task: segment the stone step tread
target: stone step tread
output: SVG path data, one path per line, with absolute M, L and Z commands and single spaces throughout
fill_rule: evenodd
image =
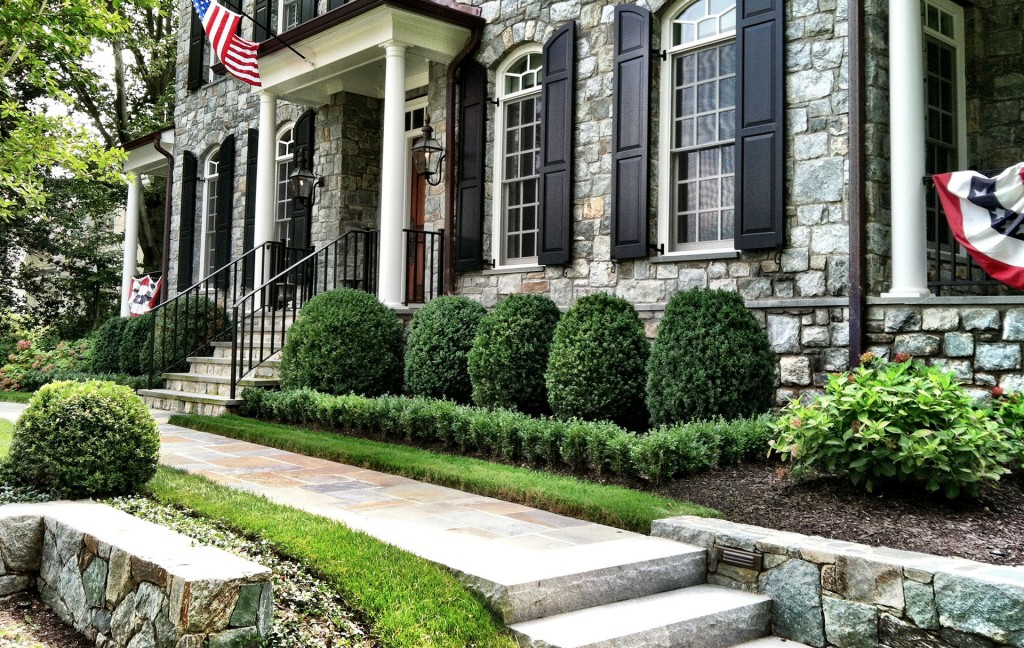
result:
M 225 348 L 230 349 L 233 344 L 229 341 L 213 341 L 215 342 L 210 342 L 210 346 L 216 348 Z M 247 348 L 249 345 L 243 343 L 239 345 L 239 349 Z M 264 344 L 263 347 L 269 350 L 270 345 L 268 344 Z M 254 346 L 258 349 L 261 346 L 257 342 Z M 277 346 L 277 351 L 281 351 L 281 347 L 278 345 L 274 345 Z
M 231 362 L 231 358 L 224 358 L 209 356 L 191 356 L 185 360 L 191 364 L 206 363 L 230 366 Z M 280 359 L 275 359 L 273 360 L 265 360 L 258 366 L 275 367 L 280 367 Z
M 753 641 L 739 644 L 733 648 L 810 648 L 809 646 L 795 641 L 777 637 L 764 637 Z
M 161 375 L 165 381 L 174 380 L 180 380 L 190 382 L 199 382 L 215 384 L 230 384 L 231 380 L 229 376 L 223 376 L 211 374 L 197 373 L 165 373 Z M 279 380 L 274 378 L 243 378 L 238 381 L 238 385 L 269 387 L 274 387 L 279 384 Z
M 141 396 L 147 396 L 155 398 L 172 399 L 189 402 L 194 402 L 213 405 L 222 405 L 226 407 L 235 407 L 242 404 L 242 399 L 232 399 L 226 396 L 219 396 L 215 395 L 191 393 L 165 389 L 143 389 L 136 392 Z
M 647 646 L 686 648 L 727 648 L 767 634 L 771 601 L 768 597 L 710 585 L 698 585 L 681 589 L 589 608 L 511 625 L 522 646 L 553 648 L 610 648 L 621 646 L 640 648 Z

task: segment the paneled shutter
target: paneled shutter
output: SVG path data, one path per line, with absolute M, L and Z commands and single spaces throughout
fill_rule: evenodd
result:
M 258 144 L 259 137 L 258 129 L 248 129 L 247 138 L 245 211 L 243 233 L 243 254 L 253 249 L 254 245 L 255 211 Z M 250 289 L 254 287 L 254 257 L 249 257 L 244 261 L 242 270 L 243 274 L 242 286 Z
M 177 291 L 181 292 L 192 284 L 194 255 L 194 239 L 197 196 L 198 161 L 195 155 L 186 150 L 183 155 L 183 162 L 181 186 L 181 199 L 179 229 Z
M 299 12 L 298 19 L 299 25 L 312 19 L 316 16 L 317 6 L 316 0 L 299 0 Z
M 215 231 L 214 270 L 219 269 L 230 263 L 232 256 L 232 227 L 234 200 L 235 140 L 234 135 L 229 135 L 222 143 L 219 150 L 217 193 L 217 212 L 215 218 Z M 217 280 L 217 287 L 224 289 L 229 285 L 228 273 L 222 273 Z
M 539 167 L 540 185 L 540 216 L 541 238 L 538 259 L 540 264 L 565 264 L 570 262 L 572 254 L 572 218 L 573 214 L 572 185 L 572 146 L 575 68 L 574 44 L 575 40 L 575 22 L 571 21 L 558 29 L 546 42 L 543 49 L 543 63 L 544 77 L 542 85 L 540 126 L 541 138 Z
M 651 42 L 651 15 L 649 11 L 635 5 L 620 5 L 615 8 L 614 19 L 612 193 L 611 220 L 611 257 L 618 260 L 646 257 L 648 253 L 649 149 Z
M 737 28 L 738 62 L 737 105 L 735 247 L 740 250 L 779 247 L 784 241 L 784 82 L 783 71 L 784 33 L 783 0 L 741 0 L 738 4 L 740 19 Z
M 458 152 L 456 204 L 456 249 L 455 268 L 457 272 L 476 271 L 482 269 L 483 245 L 485 149 L 486 127 L 486 95 L 487 73 L 483 65 L 473 60 L 466 60 L 459 68 L 458 90 L 460 102 L 458 120 Z
M 295 124 L 293 132 L 293 141 L 296 169 L 298 165 L 298 156 L 305 155 L 306 167 L 312 171 L 313 167 L 315 136 L 315 112 L 310 108 L 301 115 Z M 290 247 L 306 249 L 311 246 L 311 227 L 312 221 L 310 208 L 295 201 L 293 204 Z
M 269 38 L 271 26 L 270 23 L 270 0 L 255 0 L 253 7 L 253 40 L 256 42 L 261 42 Z
M 193 91 L 201 87 L 205 80 L 204 57 L 204 49 L 206 42 L 206 36 L 200 19 L 193 8 L 190 12 L 191 18 L 189 40 L 189 46 L 187 78 L 187 90 Z

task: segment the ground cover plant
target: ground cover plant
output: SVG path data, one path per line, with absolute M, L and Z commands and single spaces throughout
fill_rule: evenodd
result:
M 486 311 L 479 303 L 462 296 L 441 296 L 429 302 L 414 314 L 407 342 L 405 357 L 405 386 L 413 395 L 469 403 L 472 391 L 468 368 L 468 355 L 474 341 L 479 323 Z
M 281 554 L 299 562 L 307 569 L 319 575 L 354 608 L 361 610 L 379 643 L 390 648 L 416 648 L 515 647 L 515 642 L 483 603 L 463 588 L 456 578 L 445 569 L 328 519 L 271 502 L 264 498 L 216 484 L 204 478 L 162 467 L 147 487 L 150 495 L 160 502 L 186 508 L 206 517 L 221 520 L 230 528 L 249 537 L 261 537 Z

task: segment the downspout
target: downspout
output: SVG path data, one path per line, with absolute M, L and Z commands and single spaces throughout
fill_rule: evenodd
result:
M 848 105 L 849 109 L 849 153 L 850 157 L 848 214 L 850 231 L 849 303 L 849 365 L 851 369 L 859 365 L 864 346 L 865 333 L 864 328 L 866 305 L 866 240 L 864 120 L 866 98 L 864 64 L 865 45 L 864 40 L 864 0 L 848 0 L 849 25 L 848 30 L 850 76 Z
M 162 133 L 154 135 L 154 148 L 168 160 L 168 169 L 166 185 L 165 210 L 161 266 L 161 274 L 163 285 L 159 298 L 159 303 L 166 301 L 169 290 L 169 272 L 170 238 L 172 213 L 174 156 L 162 147 L 160 141 Z
M 473 29 L 471 36 L 465 47 L 459 52 L 449 65 L 446 80 L 446 130 L 445 157 L 448 163 L 448 171 L 445 176 L 445 224 L 444 245 L 443 294 L 450 294 L 454 293 L 455 273 L 455 246 L 454 223 L 455 195 L 457 187 L 456 172 L 459 162 L 454 144 L 456 128 L 455 75 L 460 64 L 479 47 L 483 30 Z

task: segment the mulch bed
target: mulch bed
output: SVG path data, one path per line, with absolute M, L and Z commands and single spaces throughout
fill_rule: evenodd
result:
M 42 602 L 35 593 L 23 592 L 0 599 L 0 648 L 88 648 L 94 644 L 66 625 L 48 608 Z
M 1024 477 L 1017 474 L 1001 480 L 996 487 L 986 487 L 977 500 L 948 501 L 941 495 L 929 497 L 907 488 L 867 494 L 843 479 L 818 477 L 795 481 L 787 478 L 779 463 L 758 463 L 725 467 L 664 485 L 656 490 L 659 494 L 715 508 L 731 521 L 878 546 L 965 558 L 994 564 L 1021 565 L 1024 561 Z

